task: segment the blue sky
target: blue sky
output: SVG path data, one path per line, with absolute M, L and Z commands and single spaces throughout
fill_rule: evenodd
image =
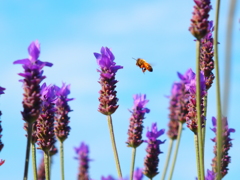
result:
M 78 167 L 78 162 L 72 158 L 76 155 L 72 147 L 79 146 L 81 141 L 85 141 L 90 147 L 90 174 L 93 179 L 98 180 L 102 175 L 106 176 L 110 174 L 117 177 L 110 141 L 106 118 L 97 111 L 100 86 L 97 82 L 100 75 L 95 71 L 98 67 L 92 52 L 99 52 L 102 45 L 111 48 L 116 58 L 116 63 L 125 67 L 118 72 L 116 78 L 119 82 L 117 88 L 120 108 L 112 115 L 119 155 L 124 177 L 128 176 L 130 167 L 131 149 L 126 147 L 127 133 L 130 114 L 128 110 L 133 106 L 132 95 L 138 93 L 146 93 L 149 100 L 147 107 L 152 111 L 146 115 L 144 126 L 150 126 L 153 122 L 157 122 L 159 127 L 167 130 L 168 116 L 168 99 L 164 97 L 169 94 L 173 82 L 178 80 L 176 71 L 183 73 L 189 68 L 195 69 L 195 45 L 193 36 L 188 31 L 193 8 L 193 1 L 177 1 L 155 0 L 145 1 L 141 0 L 123 1 L 96 0 L 82 1 L 54 1 L 0 0 L 0 68 L 0 86 L 5 87 L 7 91 L 0 98 L 0 108 L 3 114 L 1 118 L 3 130 L 2 140 L 5 145 L 0 155 L 1 159 L 6 159 L 5 164 L 0 169 L 1 179 L 10 180 L 22 178 L 23 174 L 26 141 L 21 114 L 22 107 L 21 103 L 23 90 L 17 73 L 24 71 L 20 65 L 13 65 L 13 61 L 28 57 L 27 48 L 31 41 L 38 39 L 41 44 L 41 51 L 40 60 L 54 63 L 52 68 L 45 67 L 44 73 L 47 77 L 44 82 L 55 84 L 60 86 L 63 81 L 71 85 L 71 97 L 76 99 L 69 104 L 73 110 L 70 114 L 70 126 L 72 127 L 69 138 L 65 142 L 65 171 L 66 179 L 76 179 Z M 236 129 L 236 133 L 232 134 L 233 142 L 233 148 L 229 151 L 233 161 L 229 166 L 230 172 L 224 179 L 240 179 L 239 170 L 239 161 L 240 157 L 239 150 L 240 139 L 238 107 L 240 83 L 239 78 L 240 65 L 239 61 L 240 53 L 239 49 L 240 29 L 239 19 L 240 11 L 238 4 L 234 21 L 233 38 L 232 77 L 230 99 L 229 124 Z M 185 128 L 182 137 L 178 159 L 173 179 L 178 180 L 194 179 L 196 175 L 195 154 L 192 132 Z M 215 83 L 209 92 L 209 100 L 206 145 L 205 167 L 209 169 L 213 155 L 213 144 L 210 139 L 215 135 L 208 129 L 211 125 L 211 117 L 216 114 L 215 97 Z M 221 74 L 223 78 L 225 39 L 228 9 L 228 1 L 222 1 L 221 6 L 219 40 L 219 53 Z M 144 75 L 136 65 L 132 57 L 145 59 L 154 65 L 152 73 L 146 71 Z M 165 153 L 160 155 L 159 174 L 155 179 L 159 179 L 164 165 L 168 143 L 168 138 L 165 134 L 161 139 L 167 139 L 166 143 L 162 145 L 161 150 Z M 143 167 L 143 161 L 146 145 L 142 144 L 137 151 L 136 167 Z M 52 179 L 60 179 L 59 154 L 54 157 Z M 214 20 L 215 1 L 213 1 L 213 10 L 209 18 Z M 30 167 L 29 179 L 33 179 Z M 42 153 L 38 152 L 38 161 Z

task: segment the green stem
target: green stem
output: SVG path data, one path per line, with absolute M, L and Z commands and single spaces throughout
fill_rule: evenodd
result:
M 198 136 L 199 152 L 199 157 L 200 161 L 199 161 L 201 177 L 203 178 L 205 177 L 204 172 L 204 158 L 203 149 L 202 132 L 202 128 L 201 111 L 202 113 L 201 104 L 201 94 L 200 73 L 200 42 L 198 39 L 196 42 L 196 82 L 196 99 L 197 117 L 197 122 L 198 128 L 197 132 Z
M 31 143 L 32 155 L 32 160 L 33 172 L 34 180 L 37 180 L 37 173 L 36 158 L 36 150 L 35 143 Z
M 202 137 L 203 135 L 202 140 L 203 147 L 205 150 L 205 141 L 206 127 L 206 120 L 204 122 L 204 127 L 202 129 Z M 207 94 L 204 98 L 204 116 L 206 119 L 207 114 L 207 101 L 208 97 Z M 204 155 L 204 151 L 203 149 L 203 153 Z
M 48 152 L 44 152 L 44 160 L 45 170 L 45 174 L 46 180 L 50 180 L 50 173 L 49 168 L 50 170 L 49 163 L 49 153 Z
M 227 118 L 229 99 L 230 92 L 231 72 L 231 56 L 232 42 L 232 38 L 233 22 L 236 6 L 236 0 L 231 0 L 228 17 L 227 24 L 226 41 L 225 50 L 226 48 L 225 57 L 225 63 L 224 68 L 225 66 L 224 75 L 224 81 L 223 106 L 223 113 Z
M 27 137 L 27 144 L 26 151 L 25 162 L 24 175 L 23 179 L 26 180 L 28 179 L 28 169 L 29 163 L 30 147 L 32 139 L 32 127 L 33 123 L 28 123 L 28 127 L 27 132 L 28 136 Z
M 215 24 L 214 29 L 215 27 L 214 36 L 214 48 L 215 66 L 215 70 L 216 86 L 216 90 L 217 108 L 217 148 L 217 180 L 221 180 L 221 166 L 222 148 L 222 117 L 221 106 L 220 87 L 219 75 L 218 56 L 218 26 L 219 14 L 220 4 L 220 0 L 217 0 L 216 3 L 216 8 Z
M 198 180 L 199 180 L 203 179 L 201 177 L 200 171 L 199 160 L 199 149 L 198 142 L 198 138 L 197 134 L 194 134 L 194 139 L 196 154 L 196 158 L 197 168 Z
M 171 180 L 172 178 L 175 166 L 178 152 L 180 141 L 181 140 L 182 128 L 183 125 L 180 121 L 179 125 L 178 134 L 175 150 L 173 160 L 171 168 L 170 173 L 168 180 Z
M 172 150 L 173 145 L 173 141 L 175 140 L 171 139 L 170 140 L 168 150 L 167 158 L 166 159 L 164 169 L 162 173 L 162 175 L 161 180 L 164 180 L 165 178 L 169 163 Z
M 115 140 L 113 128 L 112 122 L 112 118 L 111 115 L 107 115 L 108 124 L 110 133 L 110 136 L 112 144 L 113 151 L 116 165 L 117 171 L 119 178 L 122 178 L 121 167 L 120 169 L 120 164 L 117 151 Z
M 60 139 L 60 156 L 61 170 L 61 180 L 64 180 L 64 146 L 62 141 Z
M 136 152 L 136 148 L 133 147 L 132 150 L 132 159 L 130 173 L 130 180 L 132 180 L 133 179 L 133 175 L 135 162 Z

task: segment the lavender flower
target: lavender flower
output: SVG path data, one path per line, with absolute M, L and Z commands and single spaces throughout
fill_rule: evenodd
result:
M 54 117 L 55 113 L 54 102 L 56 100 L 55 87 L 56 86 L 52 85 L 47 86 L 45 82 L 41 87 L 41 99 L 42 101 L 40 114 L 37 120 L 36 129 L 37 143 L 39 147 L 38 148 L 38 149 L 42 149 L 47 154 L 52 147 L 55 142 L 56 142 L 54 134 Z
M 159 173 L 158 170 L 158 166 L 159 160 L 158 155 L 163 152 L 161 152 L 159 146 L 165 142 L 165 140 L 163 141 L 156 139 L 159 137 L 163 134 L 165 130 L 163 129 L 162 129 L 158 131 L 156 123 L 153 123 L 150 131 L 149 132 L 149 127 L 146 135 L 148 139 L 148 140 L 143 141 L 147 143 L 148 143 L 147 149 L 146 150 L 147 154 L 144 161 L 145 169 L 144 167 L 143 174 L 150 178 L 150 179 L 157 175 Z
M 74 148 L 77 155 L 79 156 L 74 159 L 78 159 L 79 161 L 79 169 L 78 180 L 89 180 L 89 176 L 88 172 L 89 166 L 89 157 L 88 159 L 89 150 L 88 146 L 83 142 L 82 142 L 79 147 L 76 147 Z
M 120 105 L 117 105 L 118 99 L 116 96 L 117 92 L 115 89 L 116 87 L 116 83 L 118 82 L 115 78 L 116 73 L 118 70 L 123 68 L 123 66 L 116 65 L 114 61 L 115 58 L 110 49 L 106 47 L 102 47 L 101 50 L 101 54 L 97 53 L 94 53 L 95 58 L 96 57 L 98 65 L 100 66 L 100 70 L 96 70 L 101 73 L 100 74 L 100 80 L 99 82 L 103 88 L 99 91 L 100 95 L 99 99 L 100 103 L 98 111 L 105 115 L 110 115 L 114 113 L 118 107 Z
M 133 180 L 142 180 L 143 178 L 143 176 L 142 169 L 138 168 L 136 168 L 135 172 L 134 170 Z
M 235 129 L 231 128 L 228 127 L 228 122 L 226 117 L 224 117 L 222 118 L 223 124 L 223 136 L 222 151 L 221 168 L 222 179 L 226 174 L 227 174 L 229 169 L 228 170 L 228 165 L 231 161 L 231 157 L 228 154 L 229 149 L 232 147 L 232 140 L 230 137 L 230 133 L 236 132 L 235 131 Z M 212 140 L 214 143 L 215 141 L 214 152 L 215 156 L 212 161 L 212 168 L 215 173 L 217 172 L 217 140 L 215 136 Z M 216 136 L 217 129 L 216 122 L 216 118 L 214 117 L 212 117 L 213 128 L 211 129 L 215 134 Z
M 207 169 L 207 175 L 205 176 L 205 180 L 215 180 L 216 174 L 212 171 Z
M 207 34 L 208 30 L 208 22 L 209 12 L 212 8 L 212 6 L 210 4 L 210 0 L 194 0 L 195 4 L 196 4 L 194 7 L 193 16 L 191 20 L 191 25 L 189 29 L 189 30 L 192 34 L 195 37 L 199 40 L 205 36 Z
M 213 26 L 213 21 L 210 21 L 209 24 L 208 28 L 208 32 L 205 37 L 201 39 L 200 60 L 200 68 L 204 73 L 205 78 L 206 82 L 205 81 L 207 91 L 211 86 L 215 77 L 214 76 L 213 72 L 212 72 L 214 68 L 214 64 L 213 57 L 214 56 L 213 45 L 214 42 L 213 41 L 212 33 L 214 29 Z
M 133 96 L 134 101 L 134 105 L 131 112 L 132 114 L 131 118 L 130 119 L 130 123 L 128 131 L 128 141 L 125 143 L 127 143 L 129 147 L 133 147 L 135 148 L 142 144 L 143 140 L 142 139 L 143 121 L 145 113 L 149 113 L 150 111 L 150 109 L 146 108 L 145 107 L 149 100 L 146 100 L 146 96 L 145 94 L 141 95 L 142 94 L 137 94 Z
M 187 76 L 190 78 L 186 80 L 185 87 L 187 91 L 188 103 L 188 113 L 186 118 L 187 126 L 187 127 L 195 133 L 197 133 L 198 127 L 197 123 L 197 119 L 196 100 L 196 79 L 195 75 L 191 69 L 190 68 L 189 74 L 190 72 L 191 76 Z M 204 96 L 205 96 L 207 92 L 206 91 L 205 81 L 203 73 L 201 71 L 200 78 L 200 84 L 201 90 L 200 88 L 201 96 L 201 115 L 202 125 L 204 126 L 205 117 L 204 116 Z
M 74 99 L 75 98 L 70 98 L 66 97 L 70 94 L 70 85 L 65 85 L 64 82 L 61 88 L 55 86 L 56 90 L 57 99 L 55 102 L 56 106 L 55 127 L 55 134 L 58 139 L 62 142 L 68 137 L 69 133 L 71 128 L 68 126 L 70 117 L 69 118 L 68 113 L 72 111 L 70 108 L 69 104 L 68 106 L 68 101 L 70 101 Z
M 177 139 L 179 126 L 178 116 L 179 104 L 179 97 L 181 90 L 182 84 L 180 83 L 174 83 L 172 87 L 171 96 L 169 97 L 170 101 L 170 104 L 169 108 L 170 112 L 169 117 L 170 120 L 168 125 L 169 129 L 167 133 L 168 137 L 174 140 L 175 139 Z
M 4 92 L 4 90 L 6 89 L 0 86 L 0 95 L 5 93 Z
M 3 121 L 0 121 L 0 153 L 1 151 L 4 146 L 4 145 L 1 140 L 2 136 L 1 132 L 2 134 L 2 129 L 1 122 Z M 0 88 L 0 95 L 3 94 L 4 94 L 4 92 L 5 88 L 1 87 Z M 1 117 L 2 113 L 0 110 L 0 115 Z M 3 163 L 4 163 L 4 162 L 3 161 Z
M 54 64 L 47 62 L 43 62 L 39 60 L 38 59 L 40 52 L 40 45 L 37 40 L 33 42 L 32 42 L 28 48 L 29 58 L 27 59 L 23 59 L 15 61 L 14 64 L 21 64 L 24 69 L 24 73 L 20 73 L 18 74 L 24 78 L 24 79 L 19 82 L 23 82 L 24 96 L 22 104 L 24 109 L 22 112 L 23 120 L 29 123 L 33 123 L 38 117 L 39 114 L 41 101 L 40 96 L 40 84 L 42 80 L 46 78 L 43 74 L 43 70 L 42 70 L 44 66 L 48 66 L 50 67 Z

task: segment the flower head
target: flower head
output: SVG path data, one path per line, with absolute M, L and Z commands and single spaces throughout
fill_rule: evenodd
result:
M 186 95 L 188 99 L 188 106 L 187 104 L 188 109 L 188 113 L 186 117 L 187 127 L 195 133 L 197 133 L 198 128 L 197 119 L 196 99 L 196 78 L 195 73 L 191 72 L 194 74 L 188 80 L 186 84 L 185 82 L 185 87 L 187 92 Z M 200 88 L 201 102 L 201 123 L 203 127 L 204 125 L 205 118 L 204 115 L 204 96 L 208 93 L 206 92 L 205 79 L 202 71 L 200 74 L 200 84 L 201 90 Z
M 99 91 L 100 95 L 99 99 L 100 103 L 98 111 L 105 115 L 109 115 L 114 113 L 118 107 L 117 103 L 118 99 L 116 95 L 117 91 L 115 89 L 117 81 L 118 82 L 115 78 L 116 73 L 118 70 L 123 68 L 123 66 L 116 65 L 114 61 L 115 58 L 110 49 L 106 47 L 102 47 L 101 50 L 101 54 L 97 53 L 94 53 L 95 58 L 96 57 L 98 65 L 100 66 L 100 70 L 96 70 L 101 73 L 100 74 L 99 84 L 100 83 L 102 87 L 103 88 Z
M 79 161 L 79 169 L 78 180 L 89 180 L 89 176 L 88 172 L 89 166 L 89 161 L 90 159 L 88 158 L 89 150 L 88 146 L 83 142 L 82 142 L 79 147 L 76 147 L 74 148 L 77 155 L 79 155 L 74 159 L 78 159 Z
M 135 172 L 134 170 L 133 180 L 142 180 L 143 178 L 143 176 L 142 169 L 138 168 L 136 168 Z
M 179 110 L 178 112 L 179 108 L 180 102 L 179 104 L 180 99 L 180 97 L 179 99 L 181 93 L 182 85 L 181 83 L 174 83 L 172 87 L 172 89 L 171 94 L 169 98 L 170 100 L 170 104 L 169 108 L 170 112 L 169 117 L 170 120 L 168 124 L 169 129 L 167 133 L 167 134 L 169 137 L 169 138 L 173 139 L 173 140 L 177 138 L 178 134 L 179 122 L 179 114 L 178 116 Z
M 228 122 L 226 117 L 224 117 L 222 118 L 223 124 L 223 138 L 222 151 L 221 166 L 221 170 L 222 178 L 227 174 L 229 169 L 228 170 L 228 165 L 231 161 L 231 157 L 228 154 L 228 152 L 232 146 L 232 140 L 230 137 L 230 133 L 236 132 L 235 131 L 235 129 L 231 128 L 228 127 Z M 215 141 L 214 152 L 215 156 L 212 161 L 212 166 L 213 172 L 217 173 L 217 147 L 217 141 L 215 136 L 212 140 L 214 143 Z M 212 117 L 212 121 L 213 127 L 211 130 L 216 134 L 217 133 L 216 118 L 214 117 Z
M 203 73 L 204 71 L 206 89 L 208 90 L 211 86 L 215 77 L 214 76 L 213 72 L 214 66 L 213 55 L 214 57 L 213 45 L 214 41 L 212 35 L 213 29 L 214 31 L 213 25 L 213 21 L 210 21 L 209 24 L 208 28 L 208 32 L 205 37 L 201 39 L 200 56 L 200 68 Z
M 212 6 L 210 4 L 210 0 L 194 0 L 195 4 L 196 4 L 194 7 L 193 16 L 191 20 L 191 25 L 189 29 L 189 30 L 192 34 L 195 37 L 199 40 L 205 36 L 207 34 L 208 30 L 208 22 L 209 12 L 212 8 Z
M 55 113 L 54 102 L 56 99 L 56 94 L 55 87 L 56 86 L 52 85 L 47 86 L 45 82 L 41 87 L 41 99 L 42 101 L 40 114 L 36 122 L 36 135 L 37 139 L 38 149 L 41 149 L 45 152 L 49 152 L 50 150 L 53 146 L 56 141 L 55 139 L 54 130 L 54 119 Z
M 205 176 L 205 180 L 215 180 L 216 175 L 217 174 L 212 171 L 207 169 L 207 175 Z
M 69 104 L 67 103 L 75 98 L 68 98 L 68 96 L 70 93 L 70 85 L 66 85 L 64 82 L 61 88 L 55 86 L 57 99 L 56 98 L 55 105 L 56 103 L 55 121 L 55 125 L 54 129 L 56 137 L 62 142 L 68 137 L 71 128 L 70 127 L 69 125 L 68 127 L 70 116 L 69 118 L 68 113 L 72 111 L 70 108 Z
M 144 94 L 137 94 L 133 96 L 134 101 L 134 105 L 131 112 L 132 114 L 131 118 L 130 119 L 130 123 L 128 131 L 128 141 L 125 143 L 127 143 L 129 147 L 133 147 L 135 148 L 142 144 L 143 140 L 142 139 L 143 121 L 145 114 L 145 113 L 149 113 L 151 111 L 147 108 L 145 108 L 145 107 L 149 100 L 146 99 L 146 95 Z
M 148 140 L 143 141 L 146 142 L 148 144 L 146 150 L 147 154 L 144 161 L 144 167 L 143 174 L 147 176 L 148 178 L 152 178 L 158 174 L 158 166 L 159 160 L 158 155 L 163 152 L 161 152 L 159 146 L 165 142 L 165 139 L 164 141 L 158 140 L 158 136 L 159 137 L 163 134 L 165 130 L 163 129 L 162 129 L 158 131 L 157 124 L 155 123 L 153 123 L 150 132 L 148 128 L 148 130 L 146 135 L 148 139 Z
M 0 95 L 5 93 L 4 92 L 4 90 L 6 89 L 0 86 Z
M 29 123 L 33 122 L 38 118 L 41 101 L 40 96 L 40 84 L 42 80 L 46 78 L 43 74 L 43 70 L 42 70 L 44 66 L 48 66 L 50 67 L 54 64 L 47 62 L 43 62 L 39 60 L 38 59 L 40 52 L 40 45 L 37 41 L 33 41 L 28 48 L 29 55 L 29 59 L 23 59 L 15 61 L 14 64 L 21 64 L 24 69 L 24 73 L 19 73 L 19 75 L 25 78 L 19 81 L 23 82 L 23 85 L 24 92 L 23 97 L 24 95 L 23 102 L 23 109 L 25 109 L 21 112 L 23 117 L 23 120 Z
M 1 151 L 4 146 L 4 145 L 1 140 L 2 136 L 1 132 L 2 134 L 2 130 L 1 121 L 0 122 L 0 153 Z M 3 94 L 4 94 L 4 92 L 5 88 L 1 87 L 0 88 L 0 95 Z M 2 113 L 0 110 L 0 115 L 1 117 Z M 4 163 L 4 162 L 3 161 L 3 163 Z

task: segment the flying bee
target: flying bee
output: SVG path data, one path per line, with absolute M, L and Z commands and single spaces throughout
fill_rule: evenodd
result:
M 136 65 L 140 67 L 141 68 L 143 73 L 147 70 L 151 72 L 153 71 L 153 70 L 152 66 L 143 59 L 139 58 L 138 59 L 132 58 L 136 60 Z

